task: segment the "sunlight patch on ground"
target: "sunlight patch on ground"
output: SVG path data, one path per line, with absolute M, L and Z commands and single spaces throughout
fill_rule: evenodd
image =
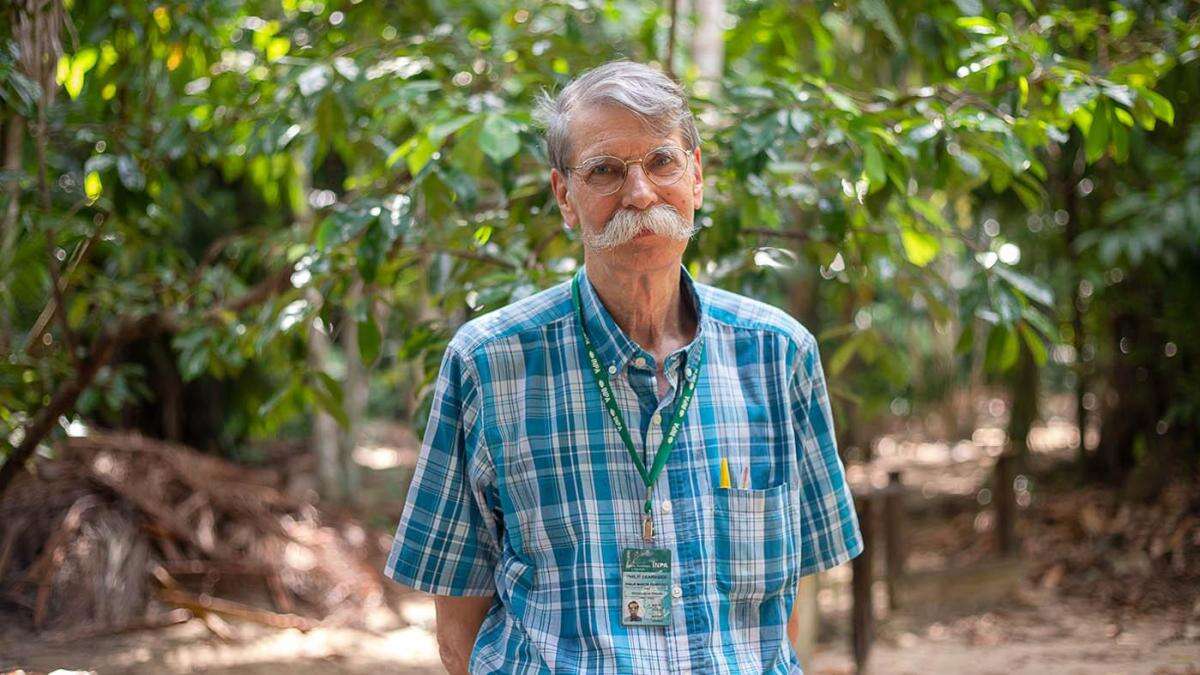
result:
M 399 614 L 402 619 L 411 626 L 416 626 L 428 630 L 433 630 L 436 622 L 436 610 L 431 598 L 427 597 L 415 597 L 402 601 L 399 608 Z
M 353 452 L 353 459 L 358 465 L 375 470 L 384 470 L 399 467 L 402 463 L 401 452 L 397 448 L 382 446 L 357 446 Z

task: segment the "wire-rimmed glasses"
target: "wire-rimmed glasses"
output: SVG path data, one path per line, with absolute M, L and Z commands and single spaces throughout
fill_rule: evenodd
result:
M 599 195 L 611 195 L 621 189 L 628 174 L 628 167 L 632 164 L 641 164 L 646 177 L 656 185 L 664 187 L 676 183 L 688 170 L 690 154 L 678 146 L 666 145 L 651 150 L 640 160 L 625 160 L 610 156 L 595 156 L 574 167 L 567 167 L 568 171 L 576 173 L 585 184 Z

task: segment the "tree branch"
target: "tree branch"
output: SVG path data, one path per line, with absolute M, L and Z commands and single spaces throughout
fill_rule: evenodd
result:
M 58 292 L 52 292 L 51 297 L 35 322 L 25 347 L 26 353 L 31 355 L 41 342 L 44 333 L 62 305 L 63 292 L 69 287 L 71 276 L 79 264 L 83 262 L 103 229 L 101 224 L 93 232 L 81 247 L 76 249 L 65 273 L 56 281 L 55 286 Z M 66 215 L 64 219 L 70 218 L 84 203 L 80 202 L 73 207 Z
M 125 317 L 103 332 L 93 344 L 86 358 L 82 359 L 79 368 L 74 377 L 61 385 L 53 395 L 49 404 L 42 408 L 23 428 L 23 439 L 10 453 L 0 470 L 0 494 L 2 494 L 62 414 L 73 408 L 79 396 L 94 379 L 101 367 L 106 365 L 120 346 L 151 333 L 161 325 L 158 313 L 140 317 Z
M 59 417 L 73 409 L 80 395 L 94 380 L 100 369 L 108 363 L 122 346 L 136 340 L 148 337 L 162 330 L 177 330 L 182 324 L 172 310 L 164 309 L 144 316 L 123 316 L 102 332 L 92 345 L 87 356 L 81 360 L 74 377 L 60 385 L 52 396 L 50 403 L 41 409 L 23 428 L 22 440 L 9 454 L 0 471 L 0 496 L 35 451 L 39 443 L 50 433 Z M 242 295 L 224 304 L 210 308 L 202 314 L 202 320 L 215 320 L 226 311 L 238 312 L 263 302 L 290 285 L 290 278 L 294 268 L 289 263 Z
M 669 77 L 674 78 L 674 60 L 676 44 L 677 27 L 678 19 L 678 4 L 679 0 L 668 0 L 669 4 L 669 13 L 670 21 L 668 37 L 667 52 L 665 62 L 665 71 Z

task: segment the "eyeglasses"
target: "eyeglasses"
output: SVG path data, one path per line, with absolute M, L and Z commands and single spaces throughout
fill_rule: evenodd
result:
M 628 174 L 628 167 L 632 164 L 641 164 L 646 177 L 656 185 L 664 187 L 676 183 L 688 169 L 690 157 L 688 152 L 677 146 L 668 145 L 656 148 L 648 152 L 642 159 L 626 161 L 613 156 L 600 156 L 594 157 L 574 167 L 567 167 L 568 171 L 575 172 L 588 187 L 600 195 L 610 195 L 621 189 Z

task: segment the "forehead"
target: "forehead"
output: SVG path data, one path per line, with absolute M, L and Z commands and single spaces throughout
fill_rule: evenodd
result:
M 620 106 L 603 104 L 582 107 L 571 114 L 568 128 L 569 132 L 572 164 L 600 155 L 608 155 L 627 159 L 636 158 L 657 147 L 670 144 L 684 146 L 681 133 L 676 129 L 665 135 L 650 128 L 637 116 Z

